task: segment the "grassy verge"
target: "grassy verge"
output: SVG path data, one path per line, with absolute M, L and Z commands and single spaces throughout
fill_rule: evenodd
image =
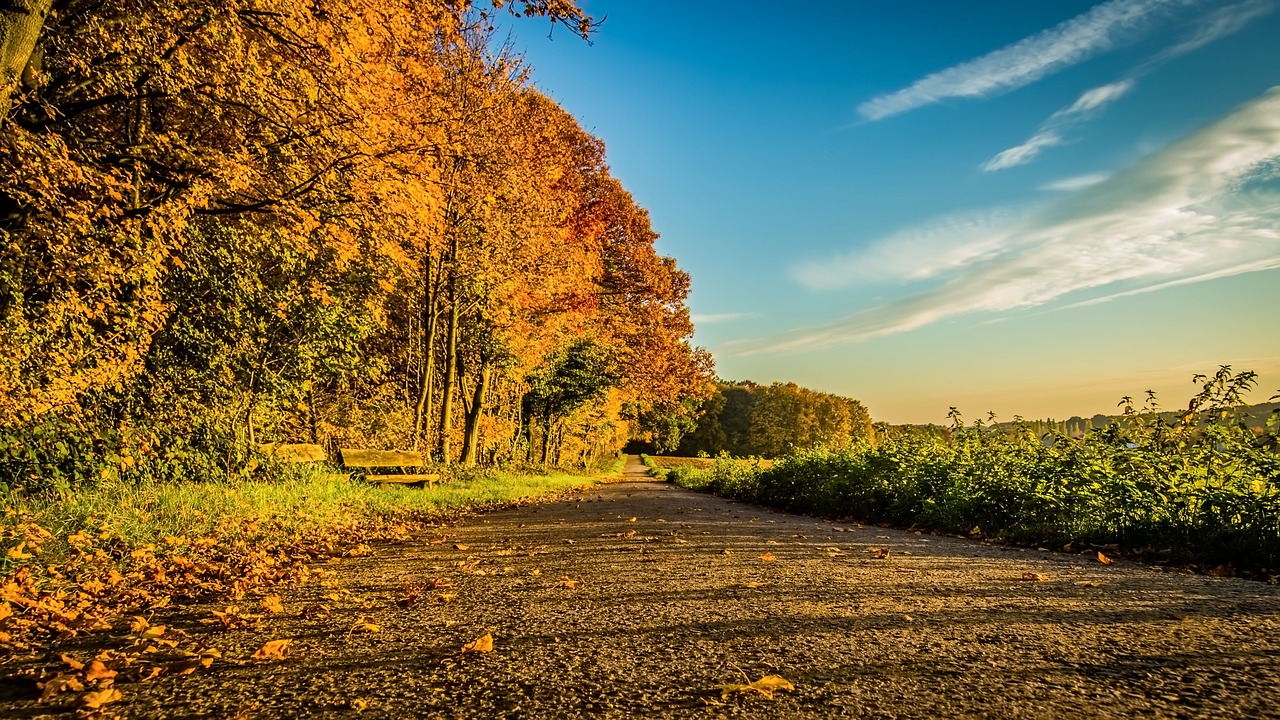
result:
M 520 503 L 595 483 L 602 475 L 475 473 L 429 489 L 375 486 L 317 470 L 300 470 L 281 480 L 195 483 L 152 482 L 108 483 L 59 496 L 11 494 L 3 498 L 6 508 L 0 522 L 0 645 L 17 652 L 64 641 L 83 633 L 112 628 L 116 618 L 167 605 L 175 599 L 186 601 L 213 598 L 237 601 L 306 574 L 305 562 L 316 557 L 366 554 L 372 541 L 403 538 L 429 525 L 480 507 Z

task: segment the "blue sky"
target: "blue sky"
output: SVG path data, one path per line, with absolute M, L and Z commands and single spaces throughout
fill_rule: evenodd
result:
M 967 415 L 1058 417 L 1109 411 L 1120 397 L 1155 388 L 1169 405 L 1186 402 L 1192 374 L 1227 364 L 1261 373 L 1260 402 L 1280 387 L 1280 90 L 1280 0 L 1167 0 L 839 3 L 797 9 L 776 4 L 587 1 L 588 12 L 606 19 L 591 46 L 560 30 L 547 37 L 534 22 L 515 28 L 537 84 L 606 142 L 612 170 L 652 216 L 662 250 L 692 274 L 696 342 L 714 352 L 721 377 L 762 381 L 786 380 L 863 399 L 875 418 L 896 422 L 936 422 L 955 404 Z

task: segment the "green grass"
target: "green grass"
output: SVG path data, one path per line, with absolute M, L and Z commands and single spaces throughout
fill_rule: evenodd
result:
M 479 506 L 516 502 L 551 495 L 594 483 L 617 469 L 611 467 L 610 472 L 592 475 L 484 472 L 467 475 L 429 489 L 397 486 L 381 487 L 317 469 L 300 469 L 277 481 L 164 482 L 148 481 L 105 483 L 61 495 L 10 493 L 0 499 L 8 509 L 0 522 L 0 553 L 32 536 L 20 528 L 33 523 L 54 535 L 42 544 L 41 561 L 52 561 L 68 553 L 65 538 L 82 530 L 98 536 L 106 532 L 126 550 L 159 543 L 169 536 L 187 537 L 208 536 L 223 542 L 266 540 L 279 544 L 288 538 L 338 534 L 350 530 L 435 519 Z M 12 571 L 17 563 L 7 558 L 0 561 L 0 571 Z

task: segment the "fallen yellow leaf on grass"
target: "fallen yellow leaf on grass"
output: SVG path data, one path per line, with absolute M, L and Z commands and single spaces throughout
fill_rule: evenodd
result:
M 381 627 L 378 625 L 373 623 L 371 618 L 367 617 L 360 617 L 352 628 L 351 632 L 376 633 L 381 631 Z
M 462 653 L 488 653 L 493 651 L 494 640 L 491 634 L 485 634 L 485 635 L 462 646 Z
M 454 545 L 454 549 L 461 551 L 466 551 L 470 549 L 470 546 L 464 544 L 458 543 Z
M 1105 555 L 1099 550 L 1097 553 L 1097 558 L 1100 563 L 1106 565 L 1111 565 L 1114 561 L 1110 558 Z
M 123 697 L 121 692 L 113 687 L 110 687 L 103 690 L 87 693 L 80 698 L 80 704 L 85 708 L 92 710 L 96 710 L 107 704 L 118 701 Z
M 721 693 L 721 699 L 726 700 L 735 695 L 758 695 L 766 699 L 772 699 L 775 692 L 781 690 L 795 691 L 792 683 L 777 675 L 767 675 L 756 681 L 746 684 L 728 683 L 717 686 Z
M 576 587 L 580 582 L 576 580 L 573 580 L 566 576 L 559 578 L 558 582 L 560 587 L 572 589 Z
M 251 656 L 252 659 L 284 659 L 292 640 L 288 639 L 268 641 Z
M 1022 572 L 1020 579 L 1024 581 L 1037 582 L 1044 582 L 1049 580 L 1048 576 L 1043 574 L 1032 572 Z
M 272 595 L 263 597 L 259 605 L 263 611 L 270 613 L 283 613 L 284 609 L 280 597 L 275 595 Z
M 776 560 L 776 558 L 772 552 L 766 552 L 758 557 L 759 560 L 766 562 L 772 562 Z

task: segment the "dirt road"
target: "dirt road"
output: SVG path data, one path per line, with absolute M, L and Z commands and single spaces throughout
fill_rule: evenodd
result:
M 813 718 L 1002 717 L 1280 717 L 1280 588 L 1254 582 L 1167 573 L 1122 561 L 1106 567 L 1090 556 L 987 546 L 968 540 L 782 515 L 649 481 L 603 485 L 563 501 L 482 515 L 406 544 L 374 548 L 374 555 L 326 563 L 313 581 L 284 594 L 284 610 L 255 628 L 210 634 L 226 658 L 195 674 L 125 686 L 124 716 L 152 718 L 311 717 L 428 718 L 692 717 Z M 772 697 L 722 697 L 717 686 L 775 674 L 795 684 Z M 266 640 L 293 640 L 284 660 L 248 660 Z M 462 645 L 489 633 L 494 651 L 463 654 Z M 192 620 L 190 633 L 211 632 Z

